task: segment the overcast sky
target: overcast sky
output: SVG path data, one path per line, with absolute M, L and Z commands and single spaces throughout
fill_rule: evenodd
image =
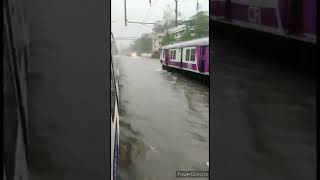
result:
M 127 4 L 127 18 L 129 21 L 150 22 L 154 22 L 162 19 L 164 9 L 168 3 L 174 11 L 175 7 L 175 0 L 151 0 L 151 8 L 148 0 L 126 0 Z M 111 25 L 112 31 L 115 37 L 140 37 L 140 35 L 144 33 L 148 33 L 152 31 L 152 25 L 129 24 L 125 27 L 124 20 L 124 0 L 111 0 L 111 9 L 112 23 Z M 178 12 L 182 14 L 186 19 L 190 17 L 196 13 L 196 6 L 197 0 L 178 0 Z M 200 6 L 200 10 L 208 11 L 209 5 L 209 0 L 198 0 Z M 118 48 L 124 48 L 128 46 L 132 41 L 117 41 Z

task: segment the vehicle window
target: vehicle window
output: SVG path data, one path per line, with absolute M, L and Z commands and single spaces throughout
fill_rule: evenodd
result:
M 171 54 L 170 59 L 176 59 L 176 50 L 171 50 L 170 53 Z
M 191 58 L 190 56 L 190 61 L 195 61 L 195 49 L 191 49 L 191 56 L 190 54 Z
M 188 61 L 189 61 L 190 57 L 190 49 L 187 49 L 186 51 L 186 55 L 185 58 L 186 56 L 185 60 Z

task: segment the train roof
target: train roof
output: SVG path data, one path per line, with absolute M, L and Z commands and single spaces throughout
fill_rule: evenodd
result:
M 209 45 L 209 39 L 210 38 L 206 37 L 204 38 L 203 38 L 187 41 L 171 44 L 167 45 L 162 47 L 161 49 L 167 49 L 178 48 L 190 46 L 208 45 Z

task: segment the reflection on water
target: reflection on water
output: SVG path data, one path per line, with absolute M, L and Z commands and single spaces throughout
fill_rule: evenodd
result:
M 197 170 L 207 171 L 208 168 L 206 164 L 209 159 L 209 96 L 208 87 L 192 79 L 183 77 L 182 75 L 162 70 L 159 61 L 145 58 L 138 58 L 122 57 L 120 65 L 120 174 L 120 179 L 141 180 L 148 179 L 152 180 L 159 179 L 175 179 L 175 172 L 181 170 Z

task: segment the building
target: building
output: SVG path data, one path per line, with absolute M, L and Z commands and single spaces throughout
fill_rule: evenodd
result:
M 176 40 L 180 40 L 181 37 L 186 33 L 190 33 L 191 37 L 192 36 L 196 35 L 193 33 L 195 25 L 196 25 L 197 17 L 198 15 L 202 14 L 208 16 L 208 12 L 206 11 L 201 11 L 196 14 L 192 16 L 187 20 L 180 22 L 178 26 L 173 28 L 169 29 L 169 34 L 173 35 Z
M 189 33 L 193 38 L 194 34 L 195 36 L 194 31 L 197 19 L 197 17 L 199 14 L 203 14 L 208 16 L 208 12 L 206 11 L 201 11 L 196 14 L 192 16 L 187 20 L 183 21 L 179 20 L 178 23 L 179 25 L 175 27 L 169 29 L 168 32 L 171 36 L 172 34 L 175 39 L 175 40 L 180 41 L 184 34 Z M 161 48 L 164 36 L 165 36 L 165 32 L 161 33 L 156 33 L 155 31 L 152 35 L 152 46 L 153 44 L 152 50 L 154 53 L 159 52 L 160 47 Z M 161 25 L 163 25 L 164 22 L 161 21 L 157 22 Z
M 178 40 L 186 33 L 187 27 L 185 24 L 180 24 L 182 25 L 179 25 L 176 27 L 169 29 L 168 33 L 171 35 L 173 35 L 176 40 Z
M 166 35 L 163 33 L 153 33 L 152 36 L 152 43 L 153 47 L 152 48 L 152 52 L 159 52 L 160 47 L 161 49 L 163 37 Z

